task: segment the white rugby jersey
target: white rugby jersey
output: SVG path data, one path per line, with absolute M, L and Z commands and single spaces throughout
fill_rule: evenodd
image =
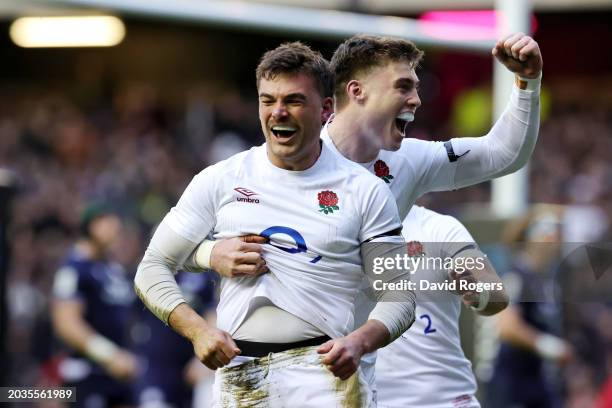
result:
M 442 143 L 424 141 L 415 139 L 405 138 L 402 142 L 401 148 L 397 151 L 389 151 L 381 150 L 376 159 L 368 163 L 360 163 L 360 165 L 383 180 L 391 190 L 397 202 L 400 218 L 404 219 L 417 199 L 422 195 L 430 191 L 439 190 L 450 190 L 455 188 L 453 181 L 455 170 L 455 163 L 450 163 L 447 157 L 447 153 Z M 328 132 L 327 123 L 322 130 L 321 135 L 322 140 L 338 155 L 344 157 L 336 147 Z
M 406 217 L 412 206 L 419 197 L 427 192 L 452 190 L 486 181 L 515 171 L 519 168 L 516 164 L 521 162 L 525 163 L 532 151 L 537 139 L 539 123 L 539 80 L 532 85 L 538 88 L 533 90 L 522 90 L 514 86 L 509 103 L 504 112 L 489 132 L 488 136 L 495 136 L 496 141 L 512 141 L 512 147 L 498 148 L 495 155 L 484 142 L 484 138 L 455 138 L 447 142 L 434 142 L 408 138 L 404 139 L 399 150 L 395 151 L 381 150 L 374 161 L 360 164 L 380 178 L 388 185 L 396 199 L 401 220 Z M 341 156 L 328 133 L 326 123 L 321 132 L 321 137 L 335 153 Z
M 479 406 L 474 397 L 477 386 L 469 361 L 465 356 L 461 347 L 458 324 L 461 307 L 461 298 L 449 292 L 439 291 L 419 291 L 415 322 L 411 328 L 395 341 L 384 348 L 378 350 L 376 365 L 376 383 L 379 406 L 386 408 L 425 407 L 429 408 L 470 407 Z M 457 251 L 454 243 L 470 243 L 475 241 L 462 224 L 453 217 L 439 214 L 419 206 L 414 206 L 403 223 L 403 235 L 408 243 L 414 241 L 422 243 L 425 257 L 445 257 Z M 430 282 L 444 282 L 448 277 L 446 270 L 428 270 L 426 279 Z
M 354 327 L 354 300 L 364 276 L 359 245 L 368 239 L 395 229 L 401 225 L 394 198 L 382 181 L 374 177 L 360 166 L 336 155 L 323 143 L 321 155 L 313 166 L 303 171 L 288 171 L 275 166 L 268 160 L 265 143 L 207 168 L 195 176 L 177 204 L 163 220 L 177 233 L 192 242 L 201 242 L 211 231 L 216 239 L 252 234 L 270 237 L 270 243 L 263 246 L 263 255 L 271 272 L 258 277 L 222 279 L 220 300 L 217 310 L 217 326 L 233 335 L 247 315 L 251 302 L 258 297 L 266 297 L 279 307 L 310 323 L 332 338 L 347 335 Z

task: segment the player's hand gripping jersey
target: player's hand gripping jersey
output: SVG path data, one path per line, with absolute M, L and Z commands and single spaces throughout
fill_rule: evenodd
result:
M 168 228 L 193 243 L 190 251 L 210 233 L 217 239 L 252 234 L 269 237 L 270 243 L 264 246 L 264 256 L 271 272 L 257 278 L 222 279 L 217 327 L 232 334 L 236 331 L 246 316 L 253 301 L 260 296 L 270 299 L 274 305 L 308 322 L 332 338 L 343 336 L 354 329 L 354 300 L 364 278 L 360 249 L 360 244 L 369 239 L 398 229 L 401 225 L 393 197 L 382 181 L 376 179 L 358 165 L 335 155 L 323 144 L 321 155 L 312 167 L 304 171 L 287 171 L 274 166 L 268 161 L 265 145 L 259 146 L 205 169 L 193 179 L 178 203 L 166 217 L 158 229 Z M 148 251 L 156 251 L 154 237 Z M 175 305 L 169 305 L 166 317 Z M 176 304 L 183 301 L 177 297 Z

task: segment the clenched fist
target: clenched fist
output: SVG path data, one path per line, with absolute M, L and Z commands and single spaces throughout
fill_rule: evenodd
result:
M 320 354 L 325 354 L 322 363 L 338 378 L 345 380 L 355 373 L 359 366 L 360 360 L 364 352 L 362 344 L 352 336 L 349 335 L 345 337 L 330 340 L 320 346 L 316 351 Z
M 208 329 L 201 331 L 192 339 L 195 355 L 204 365 L 213 370 L 225 366 L 237 355 L 241 352 L 236 345 L 230 334 L 221 330 L 210 327 Z
M 205 319 L 197 313 L 186 303 L 181 303 L 172 311 L 168 319 L 168 324 L 177 332 L 191 341 L 196 356 L 204 365 L 213 370 L 225 366 L 237 355 L 241 353 L 239 349 L 229 333 L 220 330 L 207 323 Z
M 541 73 L 543 66 L 543 61 L 538 43 L 531 37 L 523 33 L 515 33 L 499 39 L 491 53 L 505 66 L 512 72 L 522 77 L 533 79 L 537 78 Z

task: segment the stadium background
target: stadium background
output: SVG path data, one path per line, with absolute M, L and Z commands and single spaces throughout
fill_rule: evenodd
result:
M 151 228 L 174 203 L 194 173 L 221 158 L 263 141 L 258 124 L 254 69 L 261 54 L 286 40 L 303 40 L 330 58 L 339 41 L 318 36 L 263 31 L 120 14 L 126 26 L 126 37 L 119 45 L 107 48 L 20 48 L 8 36 L 11 21 L 22 15 L 37 15 L 40 9 L 21 2 L 2 1 L 0 9 L 0 178 L 8 182 L 14 177 L 16 189 L 10 206 L 6 187 L 2 191 L 2 229 L 8 243 L 2 252 L 6 298 L 1 306 L 6 320 L 2 327 L 4 385 L 54 384 L 53 368 L 57 357 L 48 316 L 48 303 L 53 274 L 77 232 L 81 213 L 92 201 L 108 201 L 130 221 L 122 240 L 122 262 L 134 272 Z M 612 2 L 573 2 L 557 8 L 552 4 L 535 8 L 535 37 L 542 49 L 545 67 L 540 138 L 529 169 L 529 203 L 555 203 L 581 210 L 578 223 L 593 233 L 594 240 L 610 241 L 612 213 L 612 57 L 608 43 L 612 35 Z M 408 136 L 444 141 L 450 137 L 485 134 L 491 123 L 492 58 L 486 54 L 427 46 L 425 61 L 420 71 L 422 106 Z M 578 359 L 562 371 L 567 407 L 591 407 L 612 372 L 612 310 L 608 302 L 573 304 L 572 318 L 566 315 L 563 335 L 576 347 Z M 502 221 L 489 214 L 490 186 L 485 184 L 454 192 L 429 194 L 420 201 L 430 208 L 455 215 L 473 227 L 475 238 L 492 242 L 500 236 Z M 463 321 L 464 344 L 469 355 L 477 359 L 479 343 L 476 323 L 469 317 Z M 425 9 L 384 1 L 375 11 L 407 17 L 419 17 Z M 371 2 L 337 2 L 343 10 L 365 12 L 371 9 Z M 431 3 L 444 9 L 454 5 L 453 1 Z

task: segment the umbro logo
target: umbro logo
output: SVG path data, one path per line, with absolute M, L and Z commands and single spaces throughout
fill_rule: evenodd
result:
M 246 188 L 242 187 L 236 187 L 238 188 L 233 189 L 244 197 L 237 196 L 236 199 L 238 202 L 255 203 L 259 203 L 259 199 L 257 199 L 249 198 L 253 196 L 258 194 Z
M 242 187 L 238 187 L 234 189 L 234 190 L 243 195 L 247 197 L 253 196 L 258 194 L 246 188 Z

